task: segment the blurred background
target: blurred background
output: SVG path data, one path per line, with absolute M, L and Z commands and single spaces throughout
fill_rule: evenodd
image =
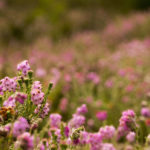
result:
M 57 42 L 63 38 L 68 38 L 74 34 L 85 31 L 103 30 L 106 25 L 115 18 L 121 15 L 128 15 L 131 13 L 139 11 L 148 11 L 150 4 L 150 0 L 85 0 L 31 0 L 29 3 L 25 0 L 0 0 L 0 43 L 5 46 L 11 43 L 16 42 L 22 45 L 22 43 L 28 44 L 31 43 L 40 37 L 48 37 L 53 41 Z
M 45 88 L 49 82 L 53 82 L 54 86 L 49 100 L 52 112 L 59 112 L 63 116 L 64 120 L 68 120 L 75 111 L 77 107 L 84 103 L 87 104 L 89 111 L 87 115 L 87 123 L 89 130 L 97 130 L 102 122 L 99 120 L 99 111 L 107 111 L 108 115 L 107 124 L 113 124 L 117 126 L 119 118 L 123 110 L 131 108 L 135 110 L 139 115 L 140 111 L 140 104 L 142 100 L 147 100 L 146 94 L 150 93 L 150 72 L 149 68 L 150 64 L 150 14 L 149 10 L 150 6 L 150 0 L 29 0 L 0 0 L 0 78 L 7 76 L 13 77 L 16 73 L 16 65 L 21 61 L 25 59 L 29 60 L 30 65 L 34 72 L 35 78 L 41 81 Z

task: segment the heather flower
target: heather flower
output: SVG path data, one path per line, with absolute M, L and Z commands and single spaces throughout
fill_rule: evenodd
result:
M 69 137 L 69 127 L 67 125 L 64 129 L 64 133 L 66 137 Z
M 115 134 L 115 128 L 112 126 L 103 126 L 105 127 L 101 127 L 99 131 L 99 132 L 101 135 L 103 139 L 112 139 Z
M 29 134 L 31 133 L 26 132 L 24 133 L 19 136 L 18 136 L 17 140 L 15 144 L 15 148 L 20 148 L 24 150 L 33 150 L 34 148 L 34 137 Z
M 135 141 L 135 132 L 129 132 L 126 137 L 127 140 L 131 143 Z
M 24 76 L 25 74 L 25 77 L 30 69 L 30 66 L 27 60 L 25 60 L 23 61 L 17 65 L 17 70 L 22 72 Z
M 15 98 L 12 96 L 11 96 L 6 100 L 4 101 L 3 106 L 8 107 L 15 107 L 16 106 L 15 102 L 16 102 Z
M 29 129 L 29 125 L 26 119 L 22 117 L 18 118 L 17 122 L 16 120 L 13 126 L 13 135 L 16 137 L 20 135 L 28 129 Z
M 58 114 L 51 114 L 50 117 L 50 126 L 53 127 L 58 128 L 60 126 L 61 120 L 62 117 Z
M 135 125 L 135 114 L 133 110 L 127 110 L 123 112 L 121 117 L 119 121 L 120 122 L 120 126 L 124 128 L 124 130 L 128 130 L 126 131 L 133 129 L 133 128 Z
M 40 150 L 45 150 L 45 147 L 43 143 L 41 143 L 37 146 L 39 149 Z
M 88 72 L 87 79 L 93 81 L 94 84 L 98 84 L 100 82 L 100 78 L 96 73 L 92 72 L 90 72 L 89 74 Z
M 141 109 L 141 115 L 145 117 L 150 117 L 150 109 L 146 107 L 145 107 Z
M 107 119 L 107 112 L 105 111 L 99 111 L 98 113 L 97 111 L 96 117 L 101 121 L 103 121 Z
M 36 89 L 41 90 L 42 89 L 42 85 L 41 85 L 40 81 L 34 81 L 32 85 L 32 89 Z
M 17 101 L 22 104 L 24 104 L 24 102 L 27 98 L 27 95 L 23 93 L 19 92 L 17 92 L 14 97 L 16 101 Z
M 78 115 L 74 114 L 72 119 L 70 120 L 68 124 L 69 128 L 78 128 L 84 124 L 85 122 L 85 117 L 81 115 Z
M 81 105 L 81 106 L 77 108 L 77 110 L 76 114 L 80 115 L 83 114 L 87 113 L 88 112 L 86 104 L 85 104 Z
M 68 145 L 71 145 L 72 143 L 72 141 L 70 137 L 66 139 L 68 140 L 66 141 Z
M 121 126 L 119 126 L 117 130 L 117 138 L 118 140 L 123 136 L 127 134 L 129 132 L 127 130 L 123 130 L 125 129 Z
M 11 91 L 15 92 L 17 85 L 16 78 L 12 78 L 7 77 L 3 78 L 0 82 L 1 82 L 1 87 L 3 92 L 7 91 L 11 92 Z
M 40 116 L 41 118 L 45 118 L 46 114 L 47 116 L 50 110 L 50 108 L 49 103 L 46 103 L 43 108 L 41 108 L 41 104 L 38 105 L 34 112 L 36 114 L 38 114 L 40 112 Z M 42 109 L 41 112 L 40 111 L 40 109 Z
M 60 129 L 56 129 L 55 134 L 57 137 L 57 142 L 60 142 L 61 136 L 61 130 Z
M 89 140 L 89 133 L 85 131 L 82 131 L 80 134 L 80 144 L 84 144 L 82 145 L 88 144 Z
M 130 92 L 133 91 L 133 87 L 134 89 L 133 85 L 129 84 L 131 85 L 127 85 L 125 88 L 126 92 Z
M 101 149 L 102 141 L 102 135 L 101 137 L 100 133 L 90 133 L 89 136 L 89 142 L 91 146 L 91 150 L 100 150 Z
M 36 89 L 33 89 L 31 92 L 31 99 L 34 105 L 35 104 L 36 105 L 41 104 L 44 99 L 44 93 L 40 90 Z

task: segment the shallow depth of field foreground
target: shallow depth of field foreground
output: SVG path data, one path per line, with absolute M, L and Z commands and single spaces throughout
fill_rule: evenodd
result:
M 104 2 L 101 0 L 88 0 L 85 2 L 81 0 L 61 0 L 60 2 L 56 0 L 39 0 L 38 2 L 32 1 L 27 4 L 25 0 L 16 0 L 12 2 L 9 0 L 1 0 L 0 3 L 0 150 L 150 150 L 150 19 L 149 2 L 137 0 L 128 0 L 120 2 L 116 0 L 108 2 Z

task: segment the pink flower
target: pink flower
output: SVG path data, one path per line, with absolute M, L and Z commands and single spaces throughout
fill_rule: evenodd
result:
M 1 87 L 3 92 L 7 91 L 11 92 L 12 90 L 14 93 L 17 87 L 17 85 L 16 78 L 12 78 L 6 77 L 0 81 L 1 83 Z
M 59 106 L 61 111 L 65 112 L 67 108 L 68 103 L 68 99 L 64 98 L 62 100 L 61 98 L 60 106 Z
M 16 137 L 20 135 L 28 129 L 29 129 L 29 125 L 26 119 L 22 117 L 18 118 L 18 120 L 14 123 L 13 128 L 13 135 Z
M 51 127 L 55 127 L 58 128 L 60 126 L 61 120 L 62 117 L 58 114 L 51 114 L 49 118 L 50 118 L 50 123 Z
M 123 112 L 121 117 L 119 121 L 120 122 L 120 126 L 124 128 L 124 130 L 127 130 L 128 131 L 129 129 L 130 131 L 133 126 L 134 124 L 135 126 L 135 114 L 133 110 L 127 110 Z
M 81 126 L 85 123 L 85 117 L 81 115 L 78 115 L 74 114 L 72 119 L 70 120 L 68 124 L 69 128 L 77 128 Z
M 3 104 L 3 106 L 11 107 L 15 107 L 16 106 L 15 102 L 16 102 L 15 98 L 12 96 L 10 96 L 7 101 L 6 99 Z
M 45 76 L 46 76 L 46 71 L 42 68 L 38 68 L 36 71 L 36 76 L 41 78 Z
M 107 119 L 107 111 L 99 111 L 98 113 L 97 111 L 96 117 L 101 121 L 103 121 Z
M 17 140 L 15 144 L 15 148 L 23 148 L 25 150 L 33 150 L 34 148 L 34 137 L 29 134 L 31 133 L 26 132 L 22 134 L 17 138 Z
M 31 98 L 32 102 L 36 105 L 41 104 L 44 99 L 44 93 L 40 90 L 37 89 L 33 89 L 31 92 Z
M 43 108 L 41 108 L 41 104 L 38 105 L 37 108 L 35 109 L 35 111 L 34 111 L 35 114 L 38 114 L 39 112 L 41 110 L 40 114 L 39 114 L 41 118 L 45 118 L 46 115 L 48 115 L 49 112 L 50 110 L 50 106 L 49 106 L 49 103 L 46 103 Z M 42 110 L 41 109 L 42 109 Z
M 25 77 L 30 69 L 30 66 L 27 60 L 25 60 L 23 61 L 17 65 L 17 70 L 22 72 L 24 76 L 25 74 Z
M 87 79 L 93 81 L 94 84 L 98 84 L 100 82 L 100 78 L 96 73 L 92 72 L 91 72 L 87 75 Z
M 132 143 L 133 141 L 134 143 L 135 137 L 135 132 L 129 132 L 126 137 L 127 140 Z
M 27 98 L 27 95 L 23 93 L 19 92 L 17 92 L 14 97 L 16 101 L 17 101 L 22 104 L 24 104 L 24 102 Z
M 145 107 L 141 109 L 141 115 L 145 117 L 150 117 L 150 109 L 146 107 Z
M 90 133 L 89 136 L 89 142 L 91 146 L 91 150 L 100 150 L 102 145 L 102 135 L 101 137 L 100 133 Z
M 99 132 L 102 136 L 103 139 L 109 139 L 113 138 L 113 137 L 115 133 L 115 128 L 112 126 L 103 126 L 105 127 L 101 127 L 99 131 Z
M 113 82 L 110 78 L 110 80 L 108 80 L 105 82 L 105 86 L 108 88 L 111 88 L 113 86 Z
M 83 114 L 87 113 L 88 112 L 86 104 L 85 104 L 81 105 L 81 106 L 77 108 L 76 114 L 80 115 Z

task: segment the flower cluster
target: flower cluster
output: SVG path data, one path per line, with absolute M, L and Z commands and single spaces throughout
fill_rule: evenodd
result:
M 37 105 L 41 104 L 44 99 L 44 94 L 41 89 L 42 89 L 41 85 L 39 81 L 35 81 L 33 84 L 31 92 L 31 99 L 34 104 Z
M 150 144 L 149 135 L 148 137 L 144 136 L 140 139 L 137 138 L 140 133 L 142 128 L 139 124 L 146 125 L 143 119 L 149 119 L 149 106 L 145 103 L 142 104 L 141 115 L 138 121 L 137 120 L 134 110 L 126 110 L 122 112 L 122 116 L 118 122 L 119 124 L 117 128 L 115 128 L 115 125 L 107 125 L 110 113 L 103 109 L 95 112 L 95 118 L 90 118 L 89 104 L 81 104 L 74 112 L 71 118 L 64 122 L 64 116 L 58 113 L 50 113 L 49 95 L 52 85 L 50 83 L 45 93 L 43 92 L 42 85 L 39 81 L 34 81 L 32 76 L 30 75 L 30 71 L 23 76 L 19 74 L 16 78 L 20 80 L 15 86 L 15 91 L 6 90 L 1 96 L 0 117 L 0 121 L 1 125 L 0 130 L 0 136 L 5 139 L 9 139 L 8 149 L 12 149 L 33 150 L 35 149 L 40 150 L 44 150 L 48 149 L 53 150 L 83 149 L 90 150 L 121 150 L 122 148 L 119 142 L 124 142 L 128 145 L 124 148 L 128 150 L 132 149 L 138 145 L 135 144 L 145 143 L 145 147 Z M 98 107 L 102 105 L 102 103 L 97 103 L 92 100 L 92 98 L 88 98 L 87 102 L 93 101 L 93 106 L 94 104 Z M 92 125 L 96 122 L 94 121 L 98 121 L 97 125 L 99 130 Z M 113 105 L 109 108 L 113 109 Z M 51 107 L 53 106 L 51 102 Z M 51 112 L 53 109 L 51 108 Z
M 7 91 L 11 92 L 11 91 L 15 92 L 17 85 L 16 78 L 12 78 L 6 77 L 0 81 L 1 85 L 0 83 L 0 91 L 3 92 Z
M 30 66 L 27 60 L 24 60 L 24 61 L 17 65 L 17 70 L 22 72 L 22 74 L 26 76 L 29 70 L 30 70 Z

